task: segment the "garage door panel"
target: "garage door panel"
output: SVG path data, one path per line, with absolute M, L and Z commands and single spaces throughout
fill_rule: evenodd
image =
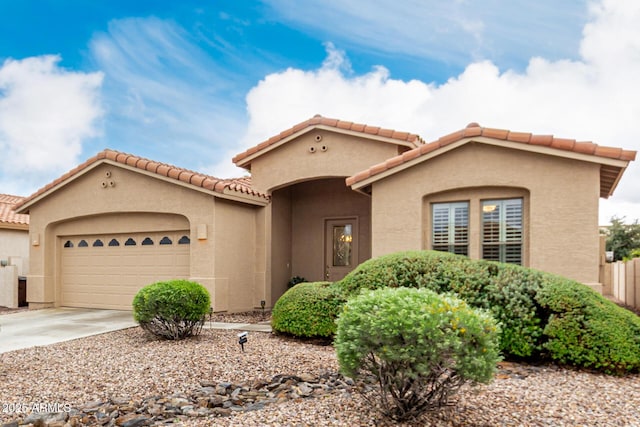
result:
M 158 281 L 179 278 L 188 278 L 190 274 L 190 244 L 177 244 L 182 236 L 188 236 L 188 230 L 179 232 L 163 232 L 65 237 L 61 239 L 61 303 L 66 306 L 130 310 L 133 297 L 142 287 Z M 103 246 L 93 246 L 96 241 L 102 242 Z M 142 242 L 154 242 L 144 246 Z M 126 241 L 135 244 L 125 245 Z M 162 241 L 168 244 L 158 244 Z M 86 242 L 83 247 L 80 242 Z

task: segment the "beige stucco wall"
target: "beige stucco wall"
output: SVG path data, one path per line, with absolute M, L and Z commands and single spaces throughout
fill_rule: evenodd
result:
M 474 143 L 470 143 L 461 147 L 373 183 L 372 193 L 372 257 L 400 250 L 429 248 L 430 218 L 430 204 L 434 201 L 456 201 L 469 200 L 473 206 L 470 213 L 470 227 L 477 239 L 471 241 L 471 257 L 477 257 L 480 252 L 478 235 L 480 222 L 478 202 L 483 199 L 518 196 L 524 198 L 525 234 L 525 264 L 530 267 L 563 275 L 587 283 L 598 282 L 599 239 L 598 234 L 599 165 L 575 160 Z
M 216 284 L 215 288 L 216 292 L 214 300 L 220 304 L 215 307 L 233 312 L 247 311 L 259 306 L 260 301 L 256 298 L 254 282 L 257 273 L 256 266 L 256 207 L 239 204 L 222 200 L 216 200 L 214 237 L 215 251 L 215 256 L 213 260 Z
M 398 146 L 392 143 L 377 141 L 349 135 L 321 130 L 314 130 L 284 144 L 262 155 L 251 162 L 252 186 L 261 191 L 268 192 L 286 185 L 313 179 L 329 177 L 347 177 L 398 154 Z M 320 141 L 315 140 L 320 135 Z M 310 149 L 316 150 L 310 153 Z
M 109 164 L 101 164 L 34 204 L 30 209 L 30 241 L 37 241 L 38 245 L 30 245 L 30 259 L 31 271 L 28 277 L 28 299 L 31 307 L 49 306 L 59 304 L 59 236 L 72 234 L 188 229 L 191 237 L 190 254 L 191 279 L 203 284 L 211 293 L 216 311 L 229 310 L 230 302 L 226 293 L 231 276 L 227 271 L 234 270 L 242 271 L 248 278 L 240 278 L 239 282 L 253 284 L 255 260 L 255 217 L 257 209 L 233 202 L 226 202 L 221 209 L 216 209 L 217 197 L 140 172 Z M 238 244 L 249 253 L 245 256 L 229 257 L 224 254 L 228 251 L 235 252 Z M 239 230 L 240 239 L 231 239 L 227 236 L 232 232 L 225 223 Z M 250 296 L 244 295 L 249 300 L 246 304 L 233 300 L 234 307 L 251 306 Z M 216 241 L 218 232 L 228 246 L 223 249 Z M 104 180 L 112 181 L 114 185 L 102 186 Z M 217 264 L 216 259 L 224 261 Z
M 28 274 L 29 270 L 29 234 L 28 230 L 10 229 L 0 228 L 0 259 L 6 266 L 0 266 L 0 306 L 11 307 L 18 307 L 19 303 L 18 287 L 19 285 L 18 278 Z
M 291 258 L 292 254 L 292 226 L 291 187 L 287 187 L 273 192 L 271 202 L 265 209 L 268 213 L 266 221 L 268 247 L 267 258 L 267 264 L 269 268 L 267 276 L 267 288 L 271 290 L 271 295 L 268 301 L 268 305 L 273 305 L 277 300 L 287 289 L 287 282 L 292 276 L 292 262 Z
M 0 260 L 4 260 L 11 264 L 16 265 L 19 275 L 28 274 L 29 239 L 29 234 L 28 230 L 9 229 L 0 227 Z

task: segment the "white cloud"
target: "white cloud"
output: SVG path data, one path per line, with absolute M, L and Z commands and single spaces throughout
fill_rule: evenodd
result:
M 585 1 L 569 2 L 519 0 L 502 1 L 490 0 L 480 1 L 402 0 L 372 0 L 365 2 L 337 0 L 262 0 L 270 6 L 278 21 L 283 21 L 304 33 L 318 35 L 346 46 L 384 52 L 394 55 L 400 54 L 423 58 L 434 58 L 450 65 L 464 66 L 471 60 L 491 59 L 507 65 L 526 61 L 525 54 L 532 52 L 537 55 L 558 55 L 554 59 L 577 54 L 579 35 L 572 31 L 585 21 Z
M 637 122 L 640 112 L 640 28 L 640 3 L 605 0 L 590 7 L 590 19 L 584 30 L 577 59 L 550 60 L 539 57 L 530 58 L 527 69 L 521 72 L 510 70 L 501 72 L 492 61 L 480 61 L 469 64 L 461 74 L 440 85 L 392 79 L 385 67 L 378 67 L 363 75 L 346 74 L 341 68 L 340 52 L 328 45 L 328 60 L 318 70 L 306 71 L 291 68 L 265 77 L 247 96 L 250 121 L 243 147 L 255 144 L 317 113 L 327 116 L 418 133 L 427 141 L 459 129 L 474 120 L 485 126 L 547 134 L 582 140 L 591 140 L 599 144 L 640 150 L 640 141 L 637 137 Z M 640 157 L 626 172 L 613 198 L 602 202 L 600 222 L 606 222 L 613 213 L 630 219 L 640 218 Z
M 103 77 L 101 73 L 84 73 L 67 71 L 59 66 L 60 56 L 41 56 L 19 60 L 7 59 L 0 68 L 0 148 L 3 154 L 0 158 L 0 179 L 3 183 L 2 191 L 25 195 L 34 188 L 76 165 L 81 151 L 83 142 L 100 134 L 100 119 L 102 115 L 100 103 L 100 89 Z

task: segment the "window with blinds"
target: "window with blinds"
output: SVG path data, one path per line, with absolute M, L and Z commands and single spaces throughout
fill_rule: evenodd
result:
M 432 205 L 432 249 L 434 250 L 450 252 L 463 255 L 468 255 L 469 237 L 469 202 L 458 202 L 456 203 L 438 203 Z
M 522 199 L 508 199 L 504 200 L 490 200 L 482 202 L 482 258 L 488 260 L 517 264 L 522 264 L 523 230 L 523 220 Z

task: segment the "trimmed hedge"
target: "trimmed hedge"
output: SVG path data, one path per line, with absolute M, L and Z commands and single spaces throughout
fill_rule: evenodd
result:
M 146 331 L 155 336 L 166 339 L 177 340 L 199 334 L 204 323 L 205 316 L 209 311 L 211 304 L 209 292 L 200 284 L 185 280 L 170 280 L 149 285 L 141 289 L 135 296 L 133 300 L 133 318 Z
M 536 298 L 539 304 L 548 309 L 551 313 L 544 329 L 546 340 L 544 347 L 555 361 L 562 363 L 598 369 L 608 373 L 620 374 L 640 371 L 640 318 L 633 313 L 618 306 L 585 286 L 572 281 L 559 279 L 550 282 L 540 290 Z
M 355 295 L 362 289 L 374 289 L 382 287 L 408 287 L 427 288 L 439 293 L 453 292 L 472 306 L 489 310 L 502 325 L 500 349 L 510 355 L 521 357 L 529 357 L 542 347 L 540 340 L 544 327 L 541 323 L 542 314 L 534 300 L 542 273 L 516 266 L 485 261 L 474 261 L 465 257 L 443 252 L 427 251 L 409 251 L 395 253 L 366 261 L 335 285 L 347 295 Z
M 289 289 L 284 295 L 278 299 L 272 310 L 272 329 L 277 332 L 294 335 L 300 337 L 330 337 L 334 335 L 336 328 L 335 321 L 346 300 L 327 282 L 302 282 Z
M 558 276 L 514 265 L 475 260 L 447 253 L 431 251 L 409 251 L 396 253 L 365 261 L 339 282 L 324 285 L 331 300 L 331 310 L 313 312 L 313 322 L 325 325 L 322 336 L 331 336 L 336 330 L 334 323 L 338 313 L 335 304 L 355 296 L 363 289 L 410 287 L 430 289 L 438 293 L 453 293 L 473 307 L 482 308 L 490 312 L 501 325 L 500 349 L 505 356 L 532 359 L 551 359 L 559 362 L 598 369 L 608 373 L 640 372 L 640 317 L 612 303 L 583 284 Z M 302 319 L 292 319 L 288 322 L 301 324 Z M 312 336 L 307 331 L 299 336 Z M 286 331 L 295 335 L 299 333 Z

